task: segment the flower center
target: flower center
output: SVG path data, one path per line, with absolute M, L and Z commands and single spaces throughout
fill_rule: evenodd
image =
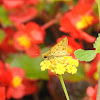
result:
M 13 79 L 12 83 L 15 88 L 19 86 L 20 86 L 20 85 L 22 81 L 22 80 L 19 76 L 15 76 Z
M 88 27 L 91 23 L 92 25 L 93 17 L 94 16 L 83 16 L 81 20 L 76 24 L 76 26 L 78 29 L 82 29 Z
M 31 43 L 29 38 L 26 36 L 22 36 L 17 39 L 20 44 L 21 45 L 25 47 L 26 49 L 30 47 Z

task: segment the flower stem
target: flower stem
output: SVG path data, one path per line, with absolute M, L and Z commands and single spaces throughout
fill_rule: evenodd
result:
M 40 27 L 45 30 L 46 29 L 53 25 L 53 24 L 57 23 L 57 22 L 61 17 L 62 15 L 59 13 L 58 13 L 55 18 L 51 20 L 45 24 Z
M 68 94 L 68 93 L 65 86 L 62 76 L 63 75 L 59 75 L 59 78 L 62 86 L 67 100 L 70 100 Z

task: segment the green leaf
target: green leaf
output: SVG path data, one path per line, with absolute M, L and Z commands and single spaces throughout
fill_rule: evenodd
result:
M 73 82 L 77 82 L 82 80 L 86 78 L 84 69 L 83 68 L 82 64 L 78 64 L 80 65 L 76 68 L 78 69 L 76 74 L 72 74 L 74 75 L 67 73 L 66 72 L 63 76 L 64 80 L 72 81 Z
M 0 31 L 0 43 L 1 43 L 5 36 L 5 34 L 1 29 Z
M 17 54 L 18 53 L 14 54 L 9 54 L 7 55 L 7 59 L 5 59 L 5 62 L 9 63 L 13 62 L 14 58 L 16 58 Z
M 24 54 L 23 54 L 21 55 L 20 55 L 12 61 L 11 66 L 14 67 L 16 66 L 21 68 L 25 70 L 26 72 L 26 77 L 30 78 L 31 79 L 43 79 L 47 80 L 48 78 L 48 71 L 41 71 L 40 64 L 41 60 L 42 62 L 42 57 L 35 58 L 31 58 L 28 56 Z M 47 49 L 43 49 L 42 52 L 43 52 L 48 49 L 46 48 Z
M 88 62 L 94 59 L 96 55 L 96 51 L 94 50 L 87 50 L 79 49 L 74 52 L 76 58 L 81 61 L 84 61 Z
M 13 24 L 12 23 L 8 17 L 8 13 L 7 12 L 2 5 L 1 7 L 0 5 L 0 21 L 4 26 L 8 26 Z
M 100 33 L 99 33 L 97 38 L 94 44 L 93 43 L 94 47 L 95 49 L 96 47 L 96 53 L 100 53 Z

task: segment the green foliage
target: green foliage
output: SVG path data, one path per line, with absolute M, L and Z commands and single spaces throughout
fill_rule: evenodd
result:
M 96 4 L 94 4 L 93 9 L 94 10 L 97 15 L 98 13 L 98 5 Z
M 96 51 L 94 50 L 85 50 L 79 49 L 74 52 L 74 53 L 77 59 L 81 61 L 85 61 L 88 62 L 94 59 L 96 55 Z
M 0 31 L 0 43 L 1 43 L 5 36 L 4 32 L 1 30 Z
M 68 11 L 68 5 L 64 3 L 60 10 L 62 13 L 66 13 L 64 12 Z
M 37 5 L 37 9 L 39 12 L 44 9 L 45 5 L 45 4 L 46 3 L 41 0 L 39 4 Z
M 2 5 L 1 7 L 0 5 L 0 22 L 5 26 L 12 25 L 11 21 L 9 20 L 7 12 Z
M 76 69 L 78 69 L 77 73 L 72 75 L 73 74 L 65 73 L 63 76 L 64 80 L 72 81 L 73 82 L 77 82 L 82 80 L 85 79 L 86 75 L 85 77 L 85 74 L 82 64 L 79 64 L 78 68 Z
M 45 8 L 44 9 L 51 14 L 55 14 L 54 13 L 56 9 L 55 6 L 56 8 L 57 3 L 49 4 L 51 3 L 46 3 Z
M 56 3 L 51 3 L 45 2 L 41 0 L 42 1 L 38 4 L 37 8 L 39 12 L 42 10 L 44 10 L 48 12 L 48 14 L 52 14 L 50 15 L 54 14 L 54 13 L 56 9 L 55 6 L 56 8 L 57 3 L 55 2 Z
M 96 50 L 85 50 L 79 49 L 74 52 L 75 55 L 78 60 L 83 61 L 89 62 L 90 61 L 94 59 L 97 53 L 100 53 L 100 33 L 99 33 L 97 38 L 94 44 L 93 45 Z
M 94 47 L 95 49 L 96 47 L 96 53 L 100 53 L 100 33 L 99 33 L 97 38 L 94 44 L 93 43 Z
M 5 62 L 10 63 L 14 60 L 15 57 L 16 59 L 17 54 L 8 54 L 8 57 Z
M 48 78 L 48 72 L 46 71 L 41 71 L 40 64 L 41 60 L 42 62 L 42 57 L 35 58 L 31 58 L 28 56 L 24 54 L 20 55 L 16 58 L 13 60 L 12 59 L 11 66 L 14 67 L 16 66 L 21 68 L 25 70 L 26 72 L 26 77 L 30 78 L 31 79 L 42 79 L 47 80 Z M 42 52 L 46 51 L 47 49 L 48 48 L 44 49 L 43 48 Z
M 78 0 L 73 0 L 75 5 L 76 4 L 78 3 Z

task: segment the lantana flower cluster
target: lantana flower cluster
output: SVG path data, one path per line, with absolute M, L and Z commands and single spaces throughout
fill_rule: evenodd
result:
M 78 60 L 72 58 L 72 56 L 66 56 L 62 57 L 56 57 L 52 59 L 48 60 L 45 60 L 41 62 L 40 66 L 42 66 L 41 69 L 43 71 L 47 69 L 52 71 L 50 72 L 56 73 L 54 74 L 59 74 L 60 75 L 65 73 L 66 72 L 73 74 L 75 74 L 77 72 L 77 68 L 79 64 Z

